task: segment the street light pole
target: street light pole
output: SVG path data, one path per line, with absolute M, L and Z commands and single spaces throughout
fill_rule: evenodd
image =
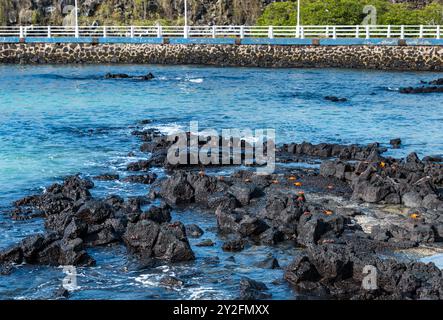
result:
M 297 3 L 297 24 L 296 37 L 299 38 L 300 38 L 300 0 L 298 0 Z
M 79 38 L 79 34 L 78 17 L 78 0 L 75 0 L 75 37 L 78 38 Z
M 187 0 L 184 0 L 184 11 L 185 21 L 184 34 L 184 38 L 188 38 L 188 13 Z
M 185 23 L 185 27 L 189 26 L 188 25 L 188 13 L 187 0 L 185 0 L 184 3 L 184 9 Z

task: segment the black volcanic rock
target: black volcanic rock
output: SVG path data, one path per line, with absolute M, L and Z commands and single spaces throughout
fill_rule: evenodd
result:
M 155 78 L 153 74 L 151 73 L 149 73 L 145 75 L 140 76 L 136 76 L 120 73 L 115 74 L 109 73 L 108 73 L 103 77 L 106 79 L 130 79 L 147 81 L 151 80 Z
M 195 257 L 187 239 L 184 225 L 179 222 L 171 223 L 166 223 L 160 224 L 151 220 L 141 220 L 136 223 L 129 223 L 123 238 L 130 251 L 144 258 L 154 258 L 171 262 L 189 261 L 194 259 Z
M 250 279 L 246 277 L 245 277 L 241 279 L 240 284 L 240 295 L 239 299 L 242 300 L 259 300 L 268 299 L 272 297 L 272 295 L 265 291 L 268 291 L 268 288 L 264 283 Z
M 345 98 L 341 98 L 334 96 L 327 96 L 326 95 L 325 100 L 328 100 L 332 102 L 345 102 L 349 100 Z
M 443 86 L 423 86 L 421 87 L 404 87 L 399 89 L 399 92 L 403 94 L 415 94 L 434 93 L 443 93 Z

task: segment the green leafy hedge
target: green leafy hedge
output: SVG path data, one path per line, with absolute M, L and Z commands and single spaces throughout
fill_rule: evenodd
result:
M 363 13 L 363 8 L 367 5 L 373 5 L 377 10 L 377 16 L 376 23 L 383 25 L 421 25 L 419 24 L 430 25 L 443 24 L 443 4 L 436 2 L 432 3 L 421 9 L 413 9 L 408 3 L 393 4 L 386 0 L 301 0 L 301 25 L 356 25 L 362 23 L 367 14 Z M 297 21 L 297 1 L 288 1 L 284 2 L 276 2 L 271 4 L 266 7 L 262 15 L 258 20 L 258 25 L 272 25 L 279 26 L 296 25 Z

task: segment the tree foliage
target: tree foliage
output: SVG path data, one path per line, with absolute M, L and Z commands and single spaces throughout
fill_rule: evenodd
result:
M 443 5 L 436 2 L 432 3 L 421 9 L 413 9 L 408 3 L 398 3 L 394 4 L 386 0 L 301 0 L 301 25 L 354 25 L 361 24 L 367 14 L 363 13 L 363 8 L 367 5 L 372 5 L 377 9 L 376 24 L 414 25 L 427 24 L 443 24 Z M 297 21 L 297 1 L 278 2 L 272 3 L 266 7 L 262 15 L 258 20 L 258 24 L 263 25 L 296 25 Z
M 12 4 L 10 0 L 0 0 L 0 26 L 2 26 L 7 25 L 8 21 L 8 13 L 12 6 Z

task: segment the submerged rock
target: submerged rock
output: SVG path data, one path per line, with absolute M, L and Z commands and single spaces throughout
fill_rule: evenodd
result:
M 167 287 L 174 287 L 176 288 L 181 287 L 184 285 L 184 281 L 176 277 L 170 276 L 165 276 L 160 279 L 160 284 Z
M 275 256 L 270 255 L 263 260 L 256 264 L 257 267 L 265 269 L 279 269 L 280 267 L 278 260 L 274 257 Z
M 390 141 L 390 145 L 395 149 L 397 149 L 401 147 L 402 141 L 400 138 L 395 138 L 397 139 L 391 139 Z
M 420 81 L 424 84 L 435 85 L 443 85 L 443 78 L 441 78 L 427 82 L 425 81 Z
M 240 295 L 239 299 L 242 300 L 259 300 L 268 299 L 272 297 L 272 295 L 265 291 L 268 291 L 268 288 L 264 283 L 250 279 L 246 277 L 245 277 L 241 279 L 240 284 Z
M 192 225 L 186 225 L 186 232 L 188 236 L 188 237 L 195 238 L 200 238 L 204 233 L 204 232 L 199 226 L 195 224 L 190 224 Z
M 208 239 L 204 240 L 196 244 L 196 246 L 201 247 L 210 247 L 215 245 L 215 244 L 212 240 Z
M 147 160 L 142 160 L 134 162 L 128 164 L 127 166 L 127 170 L 130 171 L 138 172 L 139 171 L 148 171 L 151 167 L 151 162 Z
M 222 248 L 224 251 L 233 252 L 238 252 L 243 250 L 245 246 L 246 242 L 242 239 L 233 239 L 235 240 L 230 240 L 223 243 Z
M 111 181 L 118 180 L 120 175 L 114 174 L 107 173 L 109 174 L 104 174 L 93 177 L 94 180 L 103 181 Z
M 328 100 L 332 102 L 345 102 L 349 100 L 345 98 L 341 98 L 334 96 L 327 96 L 326 95 L 325 100 Z
M 54 299 L 65 299 L 69 298 L 70 294 L 68 290 L 61 286 L 54 292 Z
M 140 76 L 136 76 L 120 73 L 115 74 L 109 73 L 108 73 L 103 77 L 106 79 L 129 79 L 142 80 L 146 81 L 151 80 L 155 78 L 153 74 L 151 73 L 149 73 L 145 75 Z
M 147 184 L 151 184 L 156 181 L 157 177 L 158 176 L 154 173 L 147 173 L 149 174 L 137 175 L 131 175 L 126 177 L 121 181 L 126 182 L 132 183 Z
M 413 94 L 432 93 L 443 93 L 443 87 L 441 86 L 423 86 L 421 87 L 408 87 L 400 88 L 399 91 L 400 93 L 405 94 Z

